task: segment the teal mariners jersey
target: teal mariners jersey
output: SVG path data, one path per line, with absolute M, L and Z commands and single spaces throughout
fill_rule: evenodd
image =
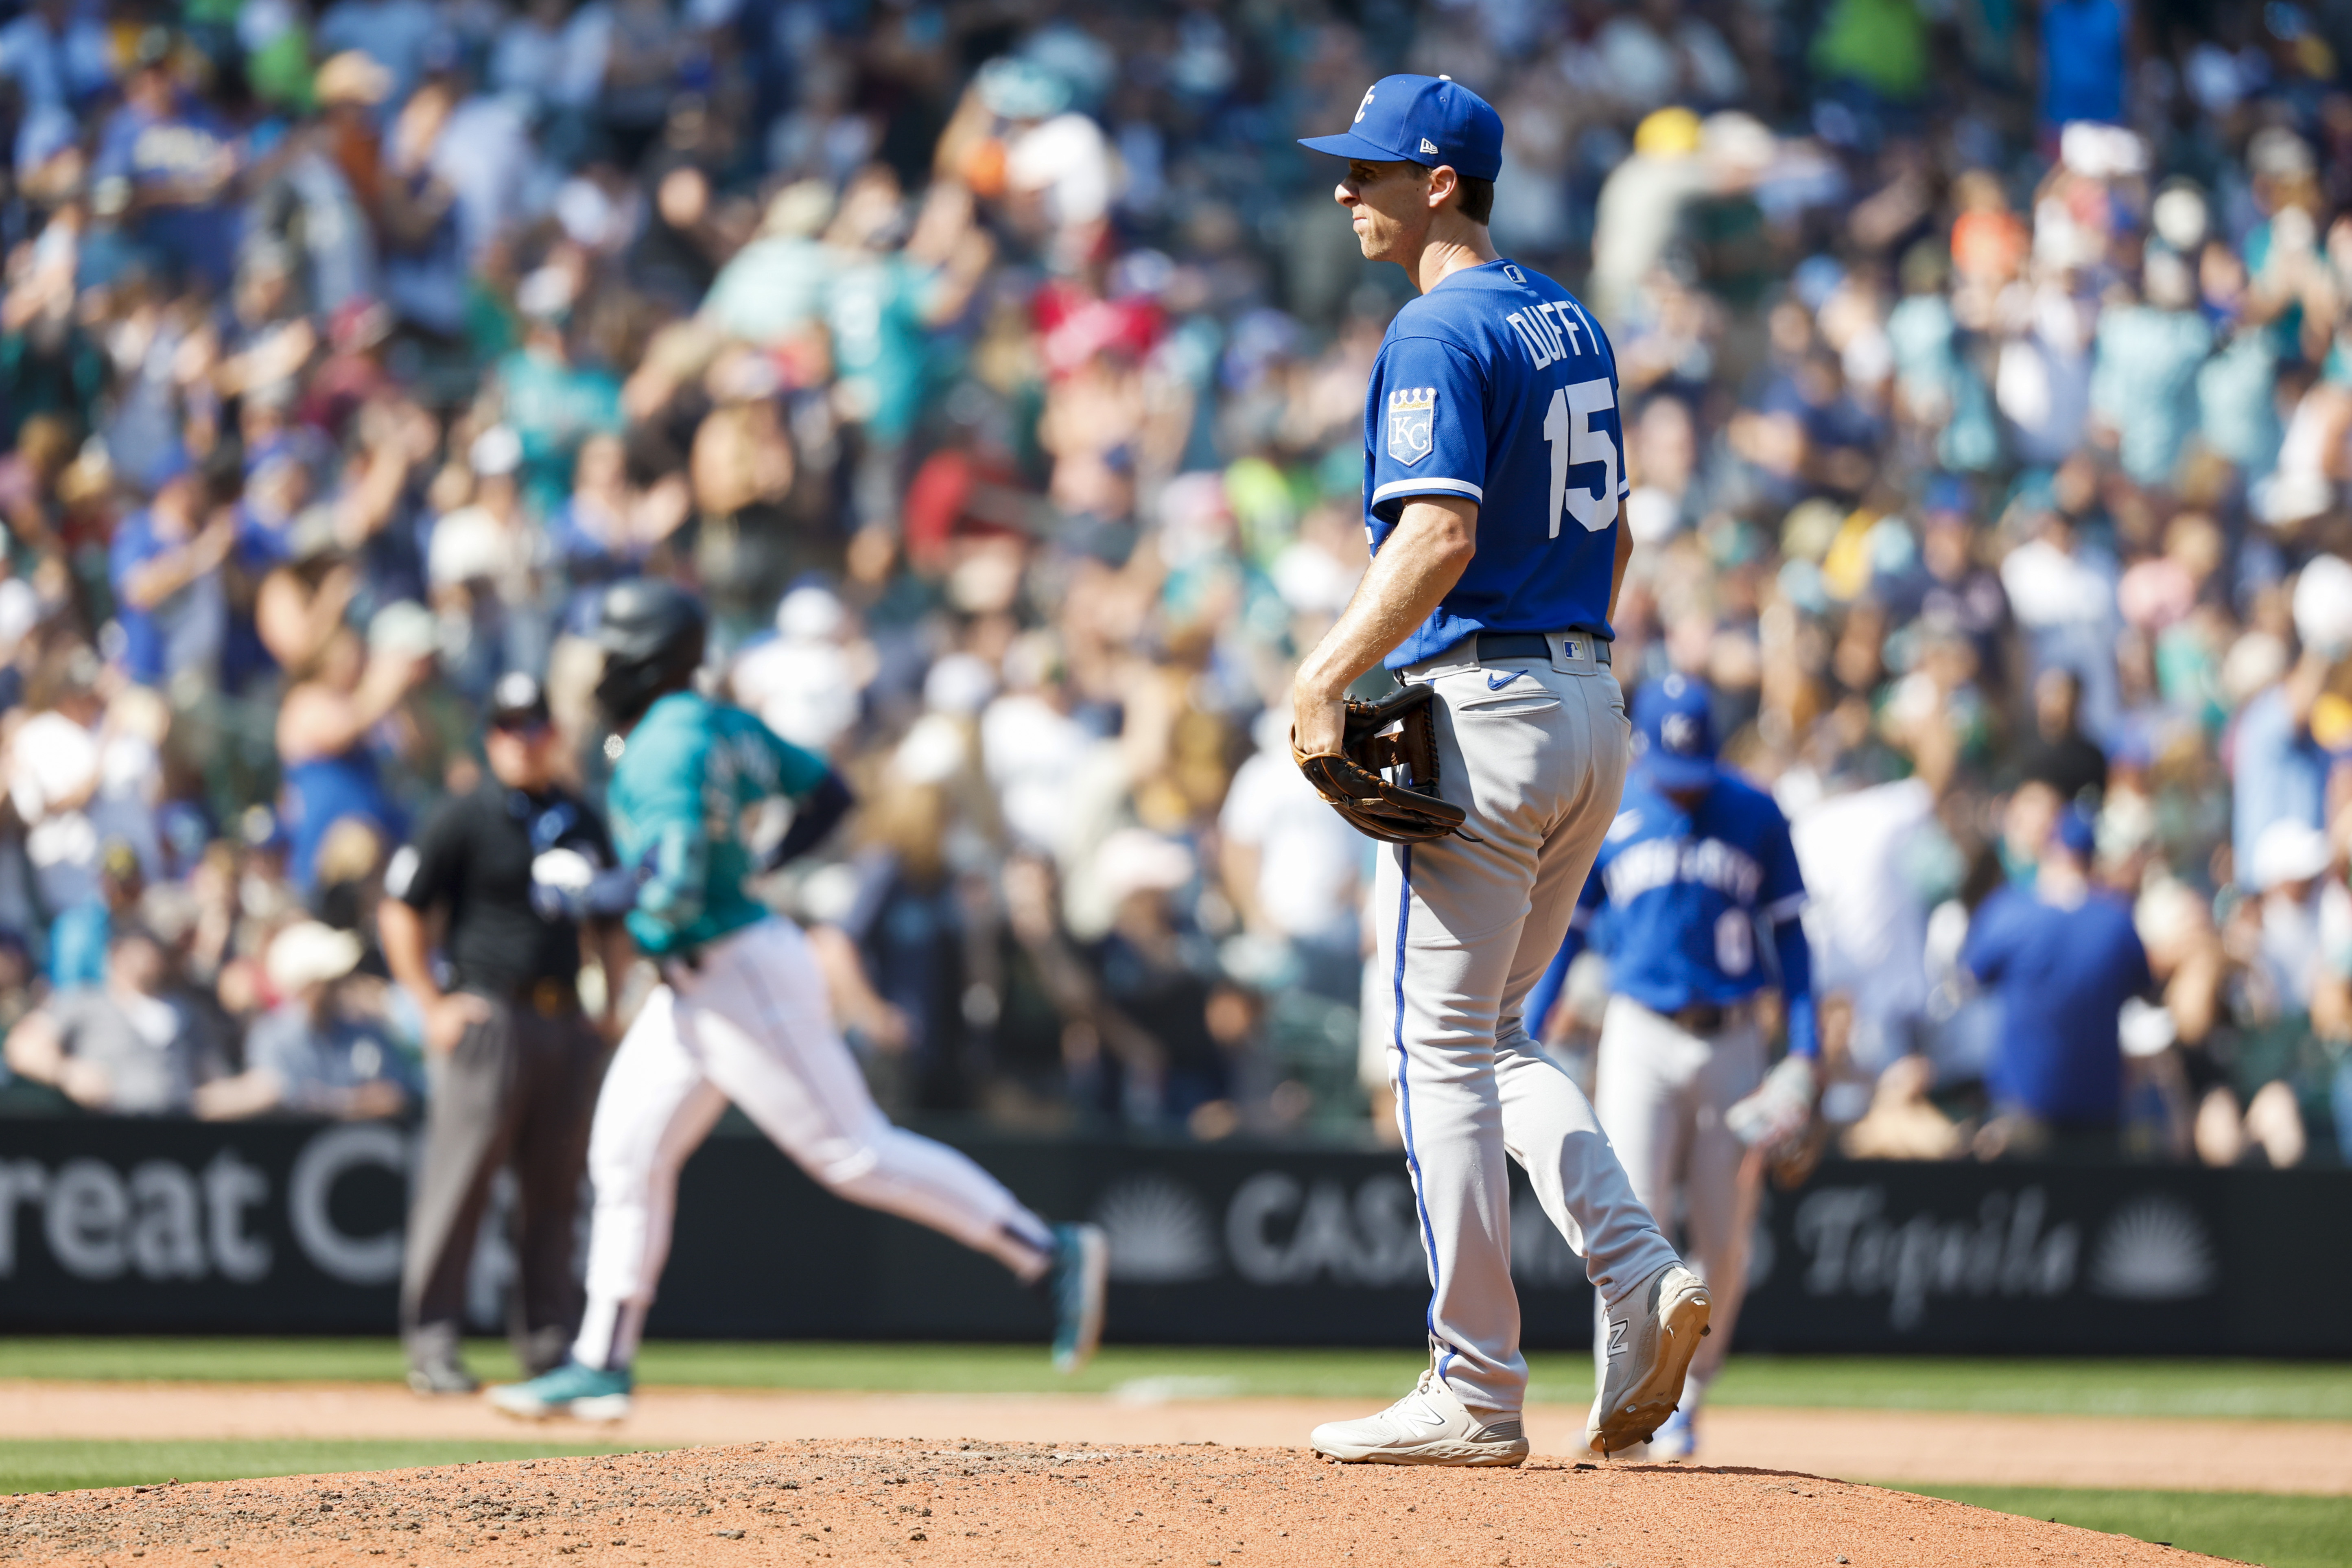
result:
M 1437 608 L 1384 662 L 1393 670 L 1434 656 L 1472 633 L 1580 630 L 1606 637 L 1621 499 L 1627 489 L 1613 350 L 1577 300 L 1552 280 L 1506 258 L 1454 272 L 1399 310 L 1387 331 L 1367 389 L 1364 502 L 1372 549 L 1377 552 L 1414 498 L 1459 497 L 1479 503 L 1475 555 Z
M 644 880 L 625 924 L 642 950 L 656 955 L 692 950 L 766 917 L 769 911 L 744 890 L 758 860 L 745 835 L 761 803 L 777 795 L 798 801 L 817 786 L 828 771 L 824 759 L 778 739 L 757 717 L 689 691 L 667 694 L 650 707 L 629 735 L 611 779 L 606 803 L 612 835 L 623 866 L 635 868 Z

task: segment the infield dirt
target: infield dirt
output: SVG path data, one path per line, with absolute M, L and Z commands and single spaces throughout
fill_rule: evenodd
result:
M 639 1390 L 633 1417 L 614 1427 L 558 1421 L 535 1429 L 499 1418 L 481 1399 L 421 1399 L 392 1384 L 76 1384 L 0 1381 L 4 1435 L 21 1438 L 276 1439 L 444 1438 L 496 1441 L 541 1436 L 559 1444 L 644 1447 L 808 1438 L 1161 1446 L 1210 1442 L 1252 1449 L 1300 1445 L 1317 1422 L 1365 1415 L 1370 1401 L 1183 1396 L 1183 1389 L 1139 1387 L 1118 1394 L 915 1394 L 656 1388 Z M 1702 1425 L 1706 1461 L 1895 1483 L 2159 1488 L 2341 1495 L 2352 1491 L 2352 1423 L 1735 1406 L 1709 1410 Z M 1539 1458 L 1580 1454 L 1583 1407 L 1532 1404 L 1526 1412 L 1529 1439 Z
M 1320 1565 L 1401 1562 L 1511 1568 L 1713 1568 L 1717 1564 L 1935 1568 L 2056 1568 L 2220 1562 L 2137 1541 L 1782 1470 L 1532 1462 L 1522 1469 L 1475 1471 L 1333 1466 L 1292 1450 L 1190 1446 L 1056 1449 L 1027 1445 L 806 1440 L 624 1456 L 83 1492 L 0 1500 L 0 1561 L 180 1568 L 288 1568 L 338 1563 L 506 1565 L 578 1558 L 584 1568 L 793 1563 L 861 1564 Z

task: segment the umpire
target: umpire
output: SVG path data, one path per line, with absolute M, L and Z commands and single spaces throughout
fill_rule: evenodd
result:
M 617 886 L 604 826 L 554 778 L 560 742 L 540 683 L 526 674 L 508 674 L 493 688 L 486 750 L 491 777 L 469 793 L 446 800 L 391 864 L 378 921 L 388 966 L 423 1012 L 431 1084 L 423 1158 L 415 1175 L 402 1279 L 401 1315 L 411 1386 L 421 1394 L 471 1393 L 478 1385 L 458 1357 L 468 1266 L 496 1173 L 511 1165 L 516 1178 L 518 1285 L 509 1300 L 509 1331 L 519 1359 L 532 1374 L 560 1363 L 577 1325 L 582 1295 L 572 1267 L 574 1226 L 593 1107 L 601 1077 L 604 1040 L 583 1014 L 578 989 L 583 928 L 625 964 L 617 923 L 596 916 L 598 902 Z M 429 920 L 446 914 L 446 991 L 430 956 Z

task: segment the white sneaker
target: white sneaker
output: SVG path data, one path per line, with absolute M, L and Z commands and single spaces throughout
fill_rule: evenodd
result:
M 1649 1440 L 1678 1405 L 1688 1367 L 1702 1338 L 1710 1331 L 1711 1299 L 1704 1281 L 1681 1264 L 1671 1264 L 1651 1276 L 1608 1313 L 1607 1372 L 1587 1423 L 1587 1447 L 1601 1456 L 1622 1453 Z
M 1485 1422 L 1471 1414 L 1432 1370 L 1424 1370 L 1414 1391 L 1376 1415 L 1352 1421 L 1328 1423 L 1314 1428 L 1310 1440 L 1315 1452 L 1344 1462 L 1474 1466 L 1517 1466 L 1529 1454 L 1522 1420 L 1517 1415 Z

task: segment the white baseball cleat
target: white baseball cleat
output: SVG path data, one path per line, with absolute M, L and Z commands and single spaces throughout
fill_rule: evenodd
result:
M 1708 1328 L 1712 1300 L 1705 1282 L 1678 1262 L 1662 1268 L 1608 1312 L 1607 1370 L 1588 1421 L 1585 1439 L 1591 1451 L 1605 1456 L 1622 1453 L 1650 1439 L 1677 1407 L 1690 1363 Z
M 1358 1420 L 1323 1424 L 1315 1428 L 1309 1440 L 1315 1452 L 1343 1462 L 1468 1466 L 1517 1466 L 1527 1458 L 1529 1447 L 1518 1415 L 1485 1421 L 1468 1411 L 1432 1370 L 1423 1371 L 1415 1390 L 1380 1414 Z

